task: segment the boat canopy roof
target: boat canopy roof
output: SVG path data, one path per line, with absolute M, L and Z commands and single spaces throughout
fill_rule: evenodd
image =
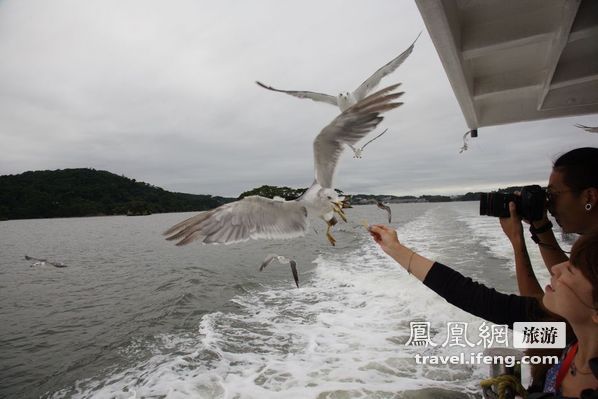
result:
M 470 129 L 509 123 L 559 117 L 598 113 L 598 0 L 415 0 Z

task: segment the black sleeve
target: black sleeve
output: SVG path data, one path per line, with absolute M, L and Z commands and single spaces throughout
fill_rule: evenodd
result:
M 500 293 L 477 282 L 442 264 L 437 262 L 432 266 L 423 283 L 433 290 L 450 303 L 476 316 L 497 324 L 507 324 L 511 329 L 514 322 L 523 322 L 536 321 L 541 318 L 544 313 L 541 309 L 537 299 L 530 297 L 525 297 Z

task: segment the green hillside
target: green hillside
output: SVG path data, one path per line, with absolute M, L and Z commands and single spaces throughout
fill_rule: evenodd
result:
M 206 195 L 198 195 L 169 192 L 154 186 L 105 171 L 90 169 L 63 169 L 65 170 L 27 172 L 17 175 L 8 175 L 0 176 L 0 220 L 15 219 L 111 215 L 139 215 L 164 212 L 200 211 L 213 208 L 235 199 Z
M 104 215 L 143 215 L 152 213 L 198 211 L 211 209 L 237 199 L 206 195 L 198 195 L 169 192 L 154 186 L 105 171 L 90 169 L 63 169 L 65 170 L 27 172 L 17 175 L 0 176 L 0 220 L 38 218 L 95 216 Z M 390 203 L 416 202 L 473 201 L 480 201 L 480 192 L 452 196 L 430 195 L 397 197 L 392 195 L 357 194 L 346 196 L 353 205 L 370 204 L 372 199 Z M 269 198 L 276 196 L 289 200 L 299 197 L 307 189 L 264 185 L 242 193 L 239 199 L 251 195 L 259 195 Z M 521 187 L 509 187 L 498 191 L 509 192 L 522 189 Z M 336 190 L 341 196 L 343 191 Z

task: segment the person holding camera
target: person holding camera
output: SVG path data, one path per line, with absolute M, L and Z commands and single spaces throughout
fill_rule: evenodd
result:
M 543 384 L 543 391 L 550 395 L 587 398 L 594 397 L 598 392 L 598 231 L 586 234 L 576 241 L 571 252 L 571 259 L 552 266 L 551 284 L 546 287 L 546 293 L 542 298 L 504 294 L 480 284 L 450 268 L 440 263 L 432 261 L 401 244 L 394 229 L 383 225 L 372 225 L 368 230 L 377 244 L 406 270 L 450 303 L 474 315 L 497 324 L 507 324 L 511 329 L 514 322 L 543 321 L 556 315 L 565 319 L 571 327 L 576 338 L 562 353 L 561 362 L 550 369 Z M 538 381 L 532 383 L 537 386 Z
M 562 263 L 568 259 L 565 253 L 559 245 L 552 230 L 553 226 L 547 215 L 547 209 L 565 233 L 575 233 L 583 235 L 598 228 L 598 148 L 585 147 L 572 150 L 560 156 L 554 163 L 545 194 L 546 201 L 538 202 L 537 186 L 524 187 L 518 200 L 509 202 L 509 213 L 495 216 L 507 216 L 500 219 L 501 226 L 512 245 L 516 260 L 516 272 L 519 290 L 522 295 L 542 297 L 544 293 L 533 271 L 524 240 L 521 217 L 531 224 L 529 228 L 533 241 L 537 243 L 545 264 L 550 273 L 554 265 Z M 481 203 L 480 214 L 483 208 Z

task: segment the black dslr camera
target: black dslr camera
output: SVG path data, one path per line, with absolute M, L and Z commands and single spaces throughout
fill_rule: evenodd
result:
M 480 215 L 485 215 L 499 217 L 510 217 L 509 207 L 508 203 L 512 201 L 515 203 L 517 212 L 520 217 L 529 221 L 533 221 L 542 220 L 546 204 L 546 192 L 538 185 L 531 185 L 525 186 L 521 189 L 520 197 L 514 194 L 495 192 L 485 193 L 481 193 L 480 200 Z

